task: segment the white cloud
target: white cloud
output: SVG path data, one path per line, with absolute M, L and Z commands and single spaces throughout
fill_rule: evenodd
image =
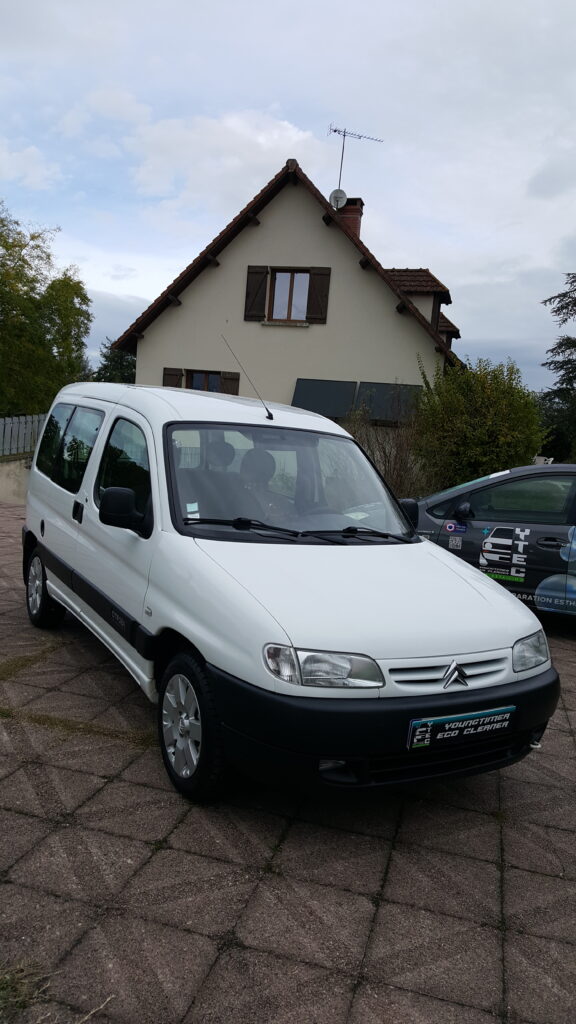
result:
M 50 188 L 61 176 L 60 168 L 57 164 L 47 160 L 38 148 L 34 145 L 25 146 L 20 149 L 12 148 L 8 140 L 0 139 L 0 181 L 13 182 L 32 190 L 41 190 Z
M 136 161 L 134 179 L 140 192 L 146 196 L 170 197 L 183 205 L 202 204 L 221 208 L 230 198 L 259 190 L 270 176 L 284 164 L 288 156 L 297 156 L 311 168 L 327 161 L 324 148 L 310 131 L 303 130 L 290 122 L 261 111 L 250 110 L 228 113 L 216 118 L 198 117 L 160 119 L 141 126 L 125 140 L 126 147 Z

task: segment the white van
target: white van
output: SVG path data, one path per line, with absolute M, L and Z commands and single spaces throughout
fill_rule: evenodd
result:
M 62 389 L 51 410 L 31 470 L 22 552 L 29 619 L 38 627 L 55 627 L 68 609 L 109 647 L 158 707 L 159 739 L 165 764 L 173 785 L 188 797 L 203 798 L 216 791 L 228 763 L 339 785 L 370 785 L 492 770 L 521 758 L 538 745 L 559 698 L 559 682 L 540 623 L 529 610 L 492 580 L 437 545 L 421 539 L 362 450 L 342 428 L 322 417 L 298 409 L 212 393 L 107 384 L 81 384 Z

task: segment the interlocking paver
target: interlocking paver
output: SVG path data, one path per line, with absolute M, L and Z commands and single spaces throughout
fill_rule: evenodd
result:
M 455 854 L 460 854 L 485 860 L 498 861 L 500 856 L 500 829 L 496 817 L 450 806 L 419 801 L 413 801 L 406 806 L 398 836 L 398 840 L 405 843 L 416 844 Z
M 367 894 L 375 894 L 379 891 L 390 852 L 390 843 L 380 838 L 351 833 L 300 823 L 294 823 L 274 860 L 278 869 L 287 875 L 312 881 L 323 882 Z
M 504 858 L 506 864 L 535 872 L 563 877 L 576 881 L 576 836 L 573 832 L 557 828 L 552 828 L 524 822 L 505 826 L 503 830 Z
M 79 810 L 77 817 L 79 821 L 88 827 L 97 828 L 116 834 L 154 842 L 162 840 L 169 834 L 187 809 L 186 803 L 174 792 L 166 792 L 121 781 L 112 781 L 107 784 L 105 788 Z
M 5 870 L 42 840 L 51 828 L 49 824 L 36 818 L 6 810 L 0 810 L 0 872 Z
M 349 1024 L 408 1024 L 485 1024 L 496 1024 L 493 1014 L 465 1006 L 423 996 L 386 985 L 372 982 L 361 984 L 355 994 Z
M 385 903 L 379 909 L 364 968 L 369 979 L 385 982 L 393 986 L 450 1001 L 498 1012 L 502 994 L 502 970 L 501 937 L 499 931 L 460 919 L 411 907 Z M 417 891 L 414 900 L 419 903 Z
M 68 951 L 92 922 L 94 915 L 92 909 L 80 903 L 69 901 L 41 892 L 11 884 L 3 884 L 0 905 L 0 930 L 3 962 L 13 964 L 34 964 L 42 970 L 53 968 L 63 954 Z
M 98 923 L 61 963 L 59 972 L 53 979 L 50 990 L 55 998 L 71 1005 L 85 1014 L 110 998 L 104 1012 L 111 1020 L 130 1021 L 152 1024 L 179 1021 L 187 1010 L 215 959 L 216 947 L 211 940 L 203 936 L 195 935 L 136 917 L 111 915 Z
M 192 807 L 186 817 L 169 838 L 169 845 L 176 848 L 223 859 L 236 863 L 262 867 L 271 857 L 286 826 L 285 818 L 248 808 L 239 808 L 220 805 L 215 807 Z
M 236 949 L 226 953 L 221 957 L 183 1024 L 256 1024 L 346 1024 L 352 992 L 352 984 L 350 979 L 318 967 L 272 956 L 252 950 Z
M 86 773 L 75 772 L 47 765 L 26 765 L 0 783 L 0 807 L 43 817 L 54 818 L 70 813 L 103 786 L 105 780 L 97 776 Z
M 104 834 L 86 829 L 64 826 L 55 830 L 27 856 L 20 860 L 9 876 L 13 881 L 68 897 L 99 903 L 107 903 L 122 890 L 133 875 L 150 857 L 152 852 L 149 846 L 126 838 Z
M 573 1024 L 576 1017 L 576 959 L 573 946 L 542 938 L 512 932 L 507 935 L 505 943 L 505 963 L 507 982 L 507 995 L 511 1022 L 528 1021 L 534 1024 Z
M 434 850 L 397 845 L 393 853 L 384 891 L 385 898 L 400 903 L 410 904 L 433 911 L 470 919 L 479 923 L 498 925 L 500 920 L 500 874 L 495 864 Z
M 554 827 L 559 824 L 565 829 L 576 830 L 576 804 L 573 787 L 560 787 L 538 784 L 533 782 L 528 785 L 505 777 L 502 781 L 502 809 L 505 822 L 525 822 Z
M 122 901 L 131 911 L 164 923 L 213 936 L 222 935 L 233 928 L 238 917 L 257 884 L 259 874 L 251 869 L 174 850 L 160 850 L 127 886 Z
M 249 903 L 236 929 L 238 936 L 248 946 L 290 957 L 297 951 L 298 959 L 325 967 L 350 971 L 358 969 L 362 961 L 374 914 L 374 904 L 365 896 L 335 888 L 268 874 L 261 882 Z
M 576 882 L 569 879 L 543 875 L 512 868 L 506 871 L 504 878 L 504 910 L 508 928 L 547 938 L 569 941 L 576 944 Z

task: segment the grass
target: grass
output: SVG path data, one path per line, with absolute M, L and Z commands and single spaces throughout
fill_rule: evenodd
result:
M 0 1024 L 10 1024 L 17 1019 L 21 1013 L 35 1003 L 40 1002 L 45 996 L 48 983 L 45 976 L 33 968 L 20 965 L 12 967 L 0 964 Z

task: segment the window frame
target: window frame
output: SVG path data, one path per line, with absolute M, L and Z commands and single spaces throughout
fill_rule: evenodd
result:
M 291 317 L 293 302 L 295 278 L 297 274 L 307 275 L 306 310 L 308 309 L 308 302 L 310 290 L 311 276 L 309 269 L 295 268 L 270 268 L 270 280 L 268 300 L 267 317 L 268 322 L 273 323 L 308 323 L 307 317 Z M 274 308 L 276 296 L 276 287 L 277 277 L 281 274 L 285 274 L 290 275 L 287 304 L 287 317 L 274 317 Z
M 38 457 L 47 427 L 54 410 L 50 414 L 46 421 L 35 464 L 38 471 L 55 485 L 67 493 L 73 495 L 77 495 L 81 489 L 94 450 L 97 446 L 102 425 L 106 418 L 106 411 L 100 407 L 75 403 L 61 402 L 59 406 L 70 406 L 72 410 L 64 427 L 61 438 L 53 458 L 51 470 L 48 474 L 38 464 Z M 85 462 L 80 476 L 74 489 L 66 485 L 64 475 L 61 470 L 65 462 L 62 457 L 65 443 L 70 427 L 78 413 L 89 412 L 99 417 L 99 424 L 91 447 Z

